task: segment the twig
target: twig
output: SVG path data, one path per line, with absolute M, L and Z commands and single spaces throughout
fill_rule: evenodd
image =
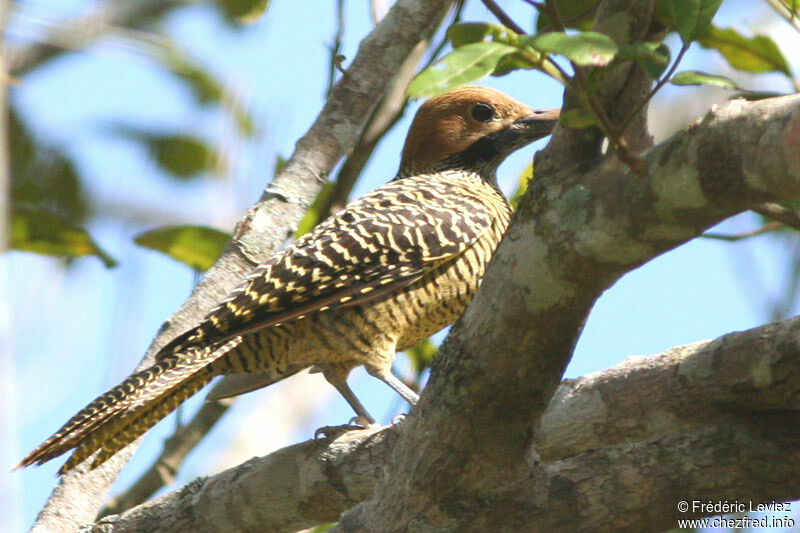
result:
M 623 121 L 622 125 L 618 128 L 617 133 L 620 137 L 624 135 L 625 131 L 632 121 L 642 110 L 659 90 L 667 83 L 674 73 L 689 47 L 691 43 L 684 42 L 680 50 L 670 68 L 662 77 L 651 90 L 647 96 L 637 106 L 634 111 L 630 113 L 628 117 Z
M 700 235 L 700 237 L 710 239 L 734 242 L 768 233 L 776 230 L 784 226 L 784 224 L 780 222 L 771 222 L 755 230 L 739 234 L 731 235 L 712 233 L 704 233 Z
M 334 85 L 337 71 L 345 74 L 341 64 L 345 58 L 340 53 L 342 42 L 344 27 L 344 0 L 337 0 L 336 15 L 336 31 L 333 42 L 330 48 L 330 55 L 328 79 L 328 83 L 325 95 L 329 95 Z
M 615 133 L 615 129 L 604 110 L 595 97 L 589 93 L 585 75 L 581 66 L 571 62 L 574 73 L 574 78 L 580 88 L 586 103 L 597 120 L 598 125 L 609 140 L 618 157 L 632 169 L 638 172 L 643 169 L 643 161 L 632 152 L 626 140 Z M 557 7 L 552 0 L 546 0 L 544 5 L 539 4 L 540 13 L 546 13 L 557 31 L 565 32 L 565 28 Z
M 784 207 L 782 205 L 774 203 L 763 203 L 751 209 L 755 212 L 767 218 L 771 219 L 800 231 L 800 212 Z
M 592 3 L 583 11 L 573 16 L 563 20 L 565 26 L 581 19 L 596 9 L 598 5 L 599 0 Z M 538 10 L 542 7 L 542 4 L 533 0 L 522 0 Z M 553 27 L 552 22 L 548 24 L 542 24 L 542 30 L 546 30 Z
M 796 12 L 793 10 L 787 10 L 785 6 L 778 0 L 765 0 L 766 3 L 771 7 L 779 14 L 790 24 L 798 31 L 800 31 L 800 19 L 796 16 Z
M 419 61 L 427 48 L 420 43 L 401 66 L 392 87 L 380 102 L 367 123 L 356 145 L 339 170 L 334 183 L 334 189 L 320 209 L 319 221 L 327 217 L 331 212 L 339 209 L 345 205 L 354 186 L 379 142 L 404 114 L 408 100 L 405 95 L 405 90 L 416 72 Z M 442 37 L 429 56 L 425 65 L 418 70 L 423 70 L 435 61 L 447 42 L 446 37 Z M 460 20 L 463 3 L 458 3 L 448 27 Z
M 481 0 L 485 6 L 502 24 L 518 34 L 525 34 L 526 32 L 518 25 L 492 0 Z

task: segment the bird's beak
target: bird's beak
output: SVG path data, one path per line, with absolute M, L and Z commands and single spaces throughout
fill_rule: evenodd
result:
M 529 115 L 519 119 L 514 122 L 515 127 L 525 130 L 525 136 L 532 141 L 546 136 L 550 134 L 558 121 L 560 114 L 560 109 L 547 109 L 543 110 L 535 110 Z

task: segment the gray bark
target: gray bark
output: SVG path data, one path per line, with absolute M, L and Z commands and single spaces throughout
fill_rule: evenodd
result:
M 412 412 L 372 497 L 344 515 L 339 527 L 344 531 L 400 531 L 412 526 L 419 531 L 456 529 L 505 517 L 503 487 L 526 481 L 529 444 L 537 436 L 535 422 L 541 417 L 566 366 L 583 323 L 597 297 L 626 272 L 696 236 L 721 220 L 766 201 L 782 201 L 800 197 L 800 95 L 756 102 L 734 101 L 710 111 L 704 118 L 645 154 L 645 171 L 638 174 L 608 158 L 587 171 L 566 167 L 538 173 L 490 266 L 475 300 L 453 329 L 434 362 L 431 377 L 419 403 Z
M 545 413 L 516 481 L 497 487 L 503 502 L 466 529 L 521 531 L 662 531 L 676 526 L 677 519 L 701 516 L 703 512 L 678 512 L 680 501 L 750 501 L 754 503 L 800 498 L 800 481 L 794 473 L 800 465 L 797 394 L 800 387 L 800 322 L 797 318 L 677 348 L 649 357 L 634 356 L 607 370 L 561 383 Z M 86 532 L 152 531 L 156 530 L 226 532 L 242 531 L 287 532 L 338 519 L 339 513 L 370 495 L 396 445 L 399 434 L 409 429 L 400 425 L 348 432 L 332 440 L 305 442 L 250 461 L 212 477 L 200 479 L 182 489 L 87 527 Z

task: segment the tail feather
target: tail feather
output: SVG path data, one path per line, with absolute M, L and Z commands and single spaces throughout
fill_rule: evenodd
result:
M 69 420 L 65 425 L 22 460 L 15 468 L 44 463 L 74 448 L 78 448 L 60 473 L 68 471 L 98 449 L 115 449 L 111 454 L 101 454 L 105 458 L 92 464 L 93 469 L 148 429 L 212 379 L 211 363 L 241 341 L 235 339 L 221 346 L 200 348 L 193 352 L 169 355 L 161 358 L 152 366 L 130 376 L 120 384 L 97 398 Z M 172 407 L 156 418 L 151 418 L 161 402 Z M 114 436 L 125 433 L 123 446 L 117 446 Z M 140 432 L 132 433 L 141 427 Z
M 59 471 L 59 475 L 63 475 L 99 450 L 93 460 L 90 468 L 94 469 L 139 437 L 174 410 L 182 403 L 205 386 L 215 375 L 210 368 L 205 368 L 183 381 L 174 385 L 152 401 L 111 419 L 97 428 L 77 446 L 76 450 Z

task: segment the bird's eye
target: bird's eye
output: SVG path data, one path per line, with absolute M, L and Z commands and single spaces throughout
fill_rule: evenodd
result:
M 485 103 L 478 103 L 471 109 L 471 114 L 474 119 L 479 122 L 487 122 L 491 121 L 494 117 L 494 109 L 489 105 Z

